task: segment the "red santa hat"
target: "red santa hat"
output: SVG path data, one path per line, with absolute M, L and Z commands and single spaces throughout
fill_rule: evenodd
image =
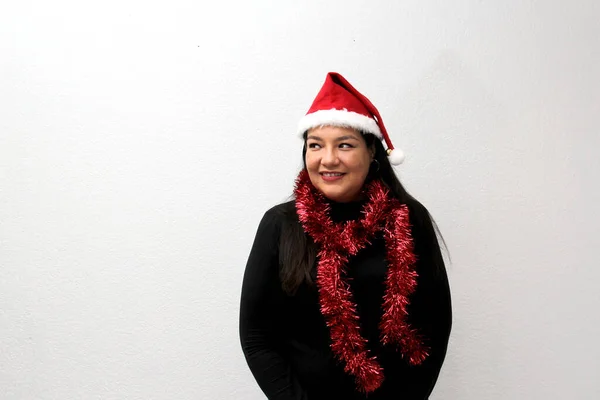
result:
M 371 133 L 386 142 L 388 158 L 391 164 L 398 165 L 404 161 L 404 153 L 399 149 L 395 149 L 390 139 L 382 119 L 377 109 L 370 100 L 353 87 L 344 77 L 337 73 L 331 71 L 327 76 L 325 82 L 307 113 L 300 121 L 298 127 L 298 133 L 301 137 L 307 130 L 315 127 L 327 125 L 338 126 L 353 128 L 365 133 Z

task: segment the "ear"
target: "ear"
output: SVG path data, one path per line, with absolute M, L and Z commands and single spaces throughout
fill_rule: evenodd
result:
M 370 155 L 371 160 L 373 160 L 375 157 L 376 152 L 374 143 L 369 148 L 368 150 Z

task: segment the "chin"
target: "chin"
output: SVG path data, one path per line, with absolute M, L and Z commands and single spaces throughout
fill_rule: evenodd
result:
M 313 177 L 309 175 L 311 182 L 315 188 L 329 200 L 342 203 L 354 201 L 359 195 L 360 189 L 357 190 L 353 185 L 347 185 L 348 182 L 339 182 L 334 184 L 322 181 L 320 176 Z

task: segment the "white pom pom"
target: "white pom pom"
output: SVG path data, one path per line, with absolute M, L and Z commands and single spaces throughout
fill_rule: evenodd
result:
M 405 156 L 403 151 L 399 149 L 394 149 L 392 150 L 388 150 L 388 158 L 391 164 L 394 165 L 398 165 L 402 164 L 405 159 Z

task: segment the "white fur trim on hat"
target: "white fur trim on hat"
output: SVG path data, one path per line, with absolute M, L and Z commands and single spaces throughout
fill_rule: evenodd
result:
M 352 111 L 333 109 L 329 110 L 320 110 L 304 116 L 300 121 L 298 127 L 297 134 L 301 136 L 308 130 L 315 127 L 328 125 L 352 128 L 368 133 L 373 134 L 382 140 L 382 135 L 379 126 L 375 120 L 364 115 Z

